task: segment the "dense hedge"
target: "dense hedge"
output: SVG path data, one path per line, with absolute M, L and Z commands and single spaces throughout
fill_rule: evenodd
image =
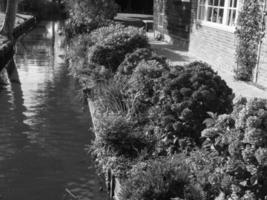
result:
M 150 114 L 153 121 L 153 125 L 156 127 L 160 127 L 161 134 L 164 138 L 164 144 L 171 148 L 171 152 L 179 145 L 181 149 L 190 144 L 184 143 L 186 138 L 193 139 L 193 141 L 199 144 L 201 132 L 205 127 L 202 122 L 208 117 L 208 112 L 212 112 L 220 114 L 232 112 L 232 101 L 234 96 L 231 89 L 227 86 L 225 81 L 220 78 L 211 68 L 208 64 L 200 62 L 194 62 L 187 65 L 183 68 L 179 68 L 164 77 L 164 83 L 159 101 L 156 106 L 150 110 Z
M 198 169 L 194 172 L 198 174 L 206 170 L 206 177 L 207 181 L 203 182 L 202 186 L 207 188 L 207 185 L 214 193 L 212 194 L 221 193 L 227 199 L 249 199 L 254 200 L 265 199 L 267 195 L 266 187 L 267 189 L 267 100 L 257 99 L 247 100 L 242 98 L 235 104 L 234 111 L 229 115 L 222 115 L 218 117 L 215 116 L 207 121 L 208 128 L 202 132 L 202 137 L 206 138 L 206 140 L 203 144 L 203 149 L 207 149 L 207 153 L 198 160 L 199 163 L 206 159 L 213 160 L 210 162 L 203 162 L 202 171 Z
M 89 49 L 89 53 L 88 58 L 90 62 L 98 64 L 103 65 L 115 73 L 118 67 L 124 59 L 126 54 L 130 53 L 139 48 L 144 48 L 149 47 L 148 40 L 143 30 L 138 28 L 130 27 L 126 27 L 122 29 L 118 29 L 112 33 L 109 33 L 103 40 L 99 40 L 96 44 Z
M 144 113 L 149 120 L 154 133 L 161 138 L 159 145 L 159 149 L 167 150 L 167 152 L 172 153 L 177 150 L 186 148 L 195 143 L 200 144 L 200 135 L 205 126 L 203 122 L 208 116 L 207 112 L 212 112 L 221 114 L 231 112 L 232 108 L 232 101 L 234 96 L 232 91 L 220 77 L 205 63 L 195 62 L 185 66 L 169 67 L 165 60 L 158 57 L 151 60 L 141 61 L 133 71 L 128 81 L 129 87 L 125 92 L 129 99 L 134 99 L 133 107 L 135 114 Z
M 238 19 L 238 24 L 237 28 L 236 33 L 238 39 L 238 43 L 236 51 L 237 64 L 237 68 L 235 71 L 235 77 L 240 80 L 251 81 L 253 77 L 253 71 L 257 63 L 257 54 L 258 46 L 262 37 L 264 33 L 261 32 L 261 26 L 260 22 L 261 22 L 262 15 L 260 7 L 260 0 L 251 0 L 249 1 L 244 1 L 243 6 L 239 14 Z
M 166 158 L 162 157 L 155 160 L 149 160 L 145 162 L 141 162 L 134 166 L 131 171 L 131 174 L 127 181 L 126 181 L 124 189 L 120 195 L 121 199 L 126 200 L 160 200 L 181 199 L 185 199 L 198 200 L 200 195 L 193 188 L 190 184 L 190 171 L 187 165 L 181 161 L 183 159 L 177 160 L 173 160 L 168 157 Z
M 73 37 L 80 34 L 89 33 L 93 30 L 102 26 L 107 26 L 111 21 L 117 13 L 118 7 L 116 3 L 112 0 L 100 0 L 102 1 L 96 0 L 65 0 L 69 18 L 67 25 L 65 29 L 68 37 Z

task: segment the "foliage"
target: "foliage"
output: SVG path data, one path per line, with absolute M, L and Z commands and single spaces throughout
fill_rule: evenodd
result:
M 120 65 L 118 68 L 118 72 L 121 74 L 129 75 L 133 73 L 133 71 L 142 60 L 146 60 L 152 57 L 152 50 L 147 48 L 141 48 L 134 51 L 135 52 L 126 55 L 124 60 Z
M 110 78 L 112 74 L 110 70 L 103 66 L 97 64 L 93 64 L 88 62 L 88 49 L 93 46 L 100 41 L 104 40 L 108 35 L 114 32 L 125 28 L 122 24 L 112 23 L 108 26 L 104 26 L 93 31 L 89 34 L 81 34 L 74 37 L 70 40 L 66 42 L 68 47 L 66 53 L 66 57 L 68 61 L 70 71 L 73 76 L 77 78 L 81 81 L 84 88 L 91 89 L 95 87 L 99 83 L 104 82 Z
M 117 9 L 117 4 L 112 0 L 100 0 L 102 1 L 96 0 L 66 0 L 67 6 L 69 13 L 70 19 L 68 24 L 67 31 L 71 37 L 76 34 L 87 33 L 88 33 L 94 29 L 104 25 L 108 25 L 108 21 L 106 20 L 111 20 L 116 15 Z
M 71 39 L 76 36 L 82 34 L 88 34 L 94 30 L 95 30 L 104 26 L 108 26 L 108 25 L 113 23 L 114 22 L 110 20 L 98 21 L 93 21 L 87 24 L 77 24 L 73 21 L 70 19 L 68 19 L 65 24 L 65 29 L 64 27 L 66 39 Z
M 103 65 L 110 69 L 114 72 L 116 71 L 118 67 L 124 59 L 125 55 L 132 52 L 138 48 L 144 48 L 149 46 L 147 37 L 142 29 L 131 27 L 125 27 L 123 28 L 119 28 L 112 33 L 110 33 L 102 40 L 100 40 L 93 46 L 88 50 L 88 56 L 89 62 L 98 64 Z
M 166 65 L 166 58 L 161 56 L 158 56 L 152 49 L 148 48 L 140 48 L 133 52 L 134 53 L 127 54 L 124 60 L 120 65 L 118 68 L 118 74 L 123 75 L 131 75 L 140 62 L 144 60 L 145 61 L 153 61 L 153 60 L 163 64 Z
M 165 73 L 169 73 L 169 68 L 164 58 L 161 61 L 159 56 L 157 59 L 149 60 L 142 60 L 136 67 L 133 72 L 130 76 L 126 75 L 127 81 L 129 86 L 124 92 L 129 100 L 132 100 L 132 115 L 137 117 L 142 115 L 148 118 L 148 114 L 147 112 L 149 108 L 153 106 L 157 99 L 161 90 L 161 82 L 162 84 L 161 78 Z M 118 78 L 119 82 L 123 78 L 124 74 L 119 74 Z
M 89 89 L 93 89 L 101 83 L 105 84 L 111 79 L 114 74 L 113 68 L 117 67 L 124 58 L 126 53 L 130 53 L 140 46 L 148 46 L 148 42 L 143 32 L 139 29 L 131 27 L 126 27 L 117 23 L 113 23 L 108 26 L 101 27 L 93 31 L 89 34 L 85 34 L 79 35 L 73 38 L 69 42 L 69 48 L 67 48 L 67 58 L 69 63 L 71 74 L 78 78 L 82 83 L 85 88 Z M 99 55 L 100 53 L 104 58 L 96 61 L 92 59 Z M 124 37 L 124 41 L 115 41 L 120 39 Z M 104 52 L 109 51 L 108 54 Z M 101 47 L 103 51 L 100 50 Z
M 153 122 L 152 124 L 156 133 L 162 138 L 160 146 L 164 149 L 171 153 L 180 149 L 190 149 L 195 142 L 199 144 L 200 140 L 200 133 L 205 127 L 202 122 L 208 117 L 207 112 L 224 113 L 231 112 L 233 95 L 232 91 L 220 77 L 205 63 L 198 62 L 194 62 L 183 67 L 176 67 L 176 69 L 172 69 L 170 73 L 166 73 L 162 78 L 162 82 L 159 87 L 161 87 L 157 95 L 153 95 L 153 100 L 154 104 L 149 111 L 150 118 Z
M 140 153 L 149 155 L 153 151 L 155 140 L 153 136 L 145 134 L 142 127 L 133 120 L 126 116 L 115 114 L 117 113 L 111 114 L 110 113 L 107 115 L 101 115 L 101 122 L 97 126 L 95 131 L 97 136 L 96 139 L 91 147 L 93 155 L 95 155 L 97 159 L 98 164 L 103 168 L 104 167 L 105 169 L 109 167 L 115 171 L 120 174 L 124 174 L 127 172 L 122 169 L 127 168 L 129 169 L 131 165 L 127 165 L 126 163 L 134 162 L 135 159 L 139 159 Z M 119 158 L 125 161 L 121 163 L 124 167 L 113 165 L 117 160 L 114 158 Z M 119 167 L 121 170 L 118 170 Z
M 130 172 L 130 176 L 127 180 L 124 186 L 123 190 L 121 194 L 122 199 L 129 200 L 171 200 L 180 200 L 184 199 L 197 200 L 201 199 L 201 191 L 199 190 L 190 183 L 190 172 L 188 166 L 182 161 L 185 157 L 184 155 L 179 157 L 179 159 L 174 160 L 169 157 L 165 157 L 154 160 L 149 160 L 145 162 L 141 162 L 135 165 Z
M 207 149 L 207 153 L 195 162 L 194 163 L 197 167 L 201 167 L 202 169 L 196 168 L 195 173 L 203 178 L 207 177 L 209 180 L 201 181 L 212 190 L 216 190 L 217 194 L 221 191 L 225 197 L 224 199 L 265 199 L 267 196 L 266 188 L 267 188 L 267 126 L 267 100 L 254 99 L 247 102 L 246 99 L 240 99 L 236 104 L 232 113 L 228 115 L 221 115 L 218 117 L 215 116 L 207 122 L 208 128 L 203 131 L 202 135 L 206 140 L 203 145 L 203 149 Z M 216 162 L 211 161 L 209 160 L 216 160 Z M 205 174 L 201 174 L 204 170 Z M 202 162 L 202 165 L 197 164 Z M 212 192 L 213 196 L 216 193 Z
M 260 28 L 261 18 L 261 12 L 259 0 L 253 0 L 249 1 L 245 1 L 242 9 L 239 14 L 238 21 L 238 27 L 236 33 L 239 42 L 237 46 L 236 53 L 237 63 L 238 67 L 235 71 L 235 75 L 237 79 L 247 81 L 251 81 L 253 74 L 253 69 L 255 68 L 257 61 L 257 51 L 259 43 L 263 35 Z

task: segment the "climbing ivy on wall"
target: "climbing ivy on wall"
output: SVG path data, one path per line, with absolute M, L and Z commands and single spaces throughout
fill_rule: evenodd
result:
M 238 41 L 238 43 L 236 51 L 236 55 L 237 67 L 235 70 L 235 78 L 239 80 L 247 81 L 251 81 L 253 77 L 253 70 L 257 63 L 257 54 L 258 46 L 262 37 L 261 26 L 261 18 L 262 14 L 260 6 L 261 0 L 243 0 L 243 6 L 239 14 L 237 27 L 236 34 Z

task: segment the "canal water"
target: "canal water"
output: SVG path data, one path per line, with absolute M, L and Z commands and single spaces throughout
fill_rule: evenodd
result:
M 0 200 L 69 200 L 73 199 L 88 200 L 103 200 L 107 199 L 105 193 L 100 191 L 101 182 L 94 168 L 94 163 L 90 158 L 84 149 L 86 144 L 89 144 L 94 135 L 90 131 L 89 114 L 82 109 L 82 104 L 79 98 L 77 83 L 69 76 L 67 67 L 64 63 L 64 52 L 62 46 L 63 37 L 61 36 L 62 28 L 61 23 L 53 22 L 42 22 L 27 35 L 20 38 L 17 43 L 14 59 L 17 67 L 21 84 L 11 84 L 0 89 Z

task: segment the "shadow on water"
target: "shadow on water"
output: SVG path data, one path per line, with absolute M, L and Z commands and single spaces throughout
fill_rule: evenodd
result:
M 81 104 L 77 96 L 77 87 L 74 80 L 69 77 L 67 68 L 62 59 L 64 52 L 60 47 L 63 39 L 58 33 L 62 27 L 60 23 L 56 22 L 42 22 L 28 35 L 21 38 L 17 43 L 15 59 L 21 84 L 13 83 L 0 90 L 0 199 L 7 200 L 63 200 L 74 199 L 66 190 L 83 200 L 103 200 L 107 199 L 105 194 L 99 191 L 101 184 L 93 166 L 94 164 L 90 159 L 84 150 L 84 146 L 93 138 L 93 134 L 88 131 L 91 125 L 89 123 L 89 114 L 82 111 Z

